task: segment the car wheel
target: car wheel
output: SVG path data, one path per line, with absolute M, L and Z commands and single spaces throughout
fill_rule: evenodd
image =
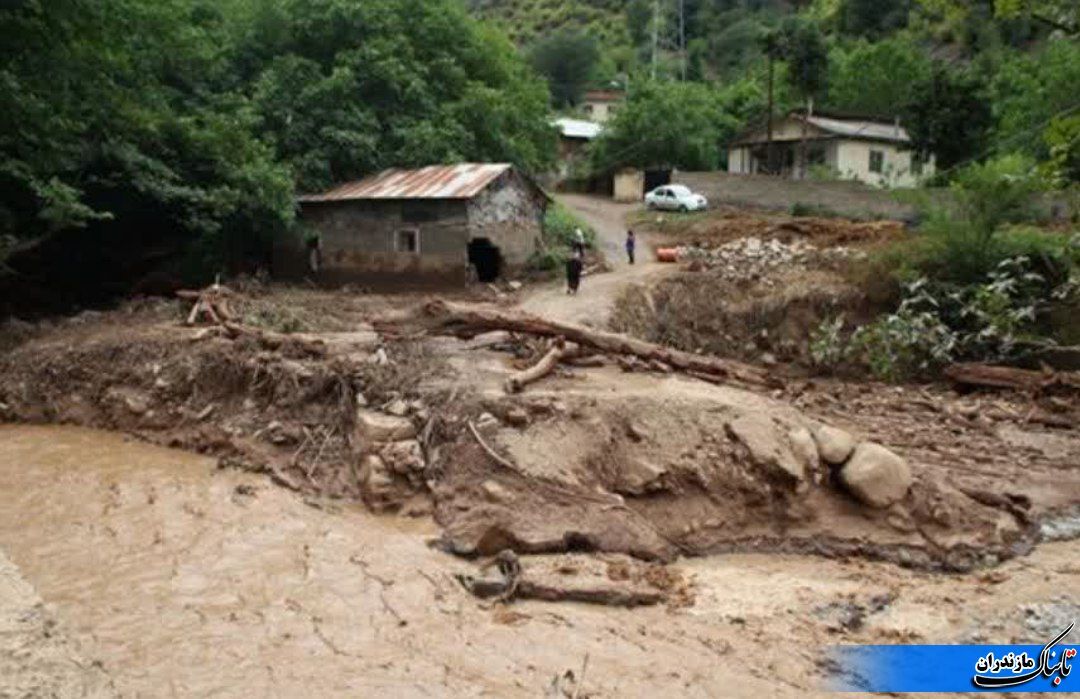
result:
M 679 211 L 682 213 L 687 213 L 689 212 L 689 208 L 686 204 L 682 204 L 681 206 L 680 204 Z

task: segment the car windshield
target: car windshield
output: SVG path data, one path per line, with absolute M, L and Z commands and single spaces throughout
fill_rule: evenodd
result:
M 679 197 L 688 196 L 692 193 L 687 187 L 678 185 L 674 185 L 669 187 L 670 192 L 674 195 Z

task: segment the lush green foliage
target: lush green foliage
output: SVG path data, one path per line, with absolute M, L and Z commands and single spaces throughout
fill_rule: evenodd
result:
M 602 172 L 619 165 L 668 166 L 702 170 L 714 169 L 719 165 L 722 129 L 734 130 L 739 124 L 734 117 L 720 109 L 716 93 L 708 86 L 697 83 L 650 82 L 637 85 L 630 93 L 626 102 L 591 149 L 593 171 Z
M 547 121 L 547 90 L 506 39 L 472 19 L 456 0 L 137 0 L 17 0 L 0 9 L 0 239 L 36 239 L 83 227 L 99 247 L 116 246 L 118 256 L 166 258 L 184 250 L 192 271 L 266 255 L 267 239 L 291 224 L 294 214 L 294 188 L 314 189 L 391 165 L 406 166 L 467 159 L 513 161 L 528 169 L 542 169 L 552 161 L 555 136 Z
M 576 231 L 581 230 L 588 247 L 594 246 L 596 241 L 596 232 L 586 222 L 562 205 L 555 203 L 548 207 L 543 223 L 543 231 L 544 249 L 536 253 L 530 263 L 532 268 L 542 271 L 562 270 L 576 240 Z
M 599 55 L 599 48 L 594 38 L 579 31 L 565 29 L 535 43 L 530 52 L 530 62 L 535 70 L 548 80 L 553 104 L 557 109 L 578 104 L 588 84 L 593 77 Z

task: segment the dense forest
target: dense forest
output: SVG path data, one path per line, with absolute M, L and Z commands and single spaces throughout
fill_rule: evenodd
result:
M 1076 3 L 1064 0 L 540 0 L 11 0 L 0 5 L 0 292 L 6 312 L 35 303 L 30 287 L 60 307 L 124 292 L 136 281 L 142 290 L 265 265 L 271 240 L 296 225 L 294 195 L 388 167 L 474 159 L 511 161 L 532 172 L 547 171 L 556 155 L 551 109 L 573 112 L 585 88 L 614 83 L 628 88 L 628 104 L 592 151 L 592 169 L 659 161 L 686 168 L 721 167 L 726 140 L 764 114 L 771 72 L 777 111 L 814 102 L 819 108 L 902 117 L 921 149 L 936 152 L 944 169 L 1014 151 L 1032 160 L 1059 186 L 1080 180 L 1080 23 Z
M 17 0 L 0 5 L 0 241 L 0 293 L 10 311 L 16 303 L 34 306 L 33 288 L 59 305 L 87 301 L 86 290 L 105 298 L 153 271 L 158 277 L 195 278 L 265 262 L 269 240 L 294 223 L 294 195 L 386 167 L 472 159 L 512 161 L 532 171 L 546 168 L 553 158 L 555 134 L 548 123 L 548 90 L 505 36 L 474 19 L 459 0 Z

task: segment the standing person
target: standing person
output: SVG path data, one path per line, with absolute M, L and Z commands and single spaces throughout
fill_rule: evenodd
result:
M 578 226 L 575 230 L 573 245 L 574 250 L 581 255 L 584 255 L 586 243 L 583 232 Z
M 580 282 L 583 266 L 583 262 L 581 253 L 575 250 L 567 261 L 567 266 L 566 270 L 568 287 L 567 292 L 568 295 L 576 295 Z
M 635 257 L 636 239 L 635 234 L 632 230 L 628 230 L 625 245 L 626 252 L 628 257 L 628 261 L 631 266 L 635 263 Z

